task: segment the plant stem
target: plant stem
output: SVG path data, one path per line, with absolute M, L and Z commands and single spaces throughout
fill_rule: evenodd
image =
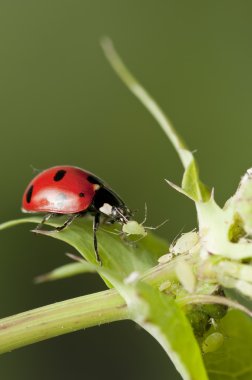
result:
M 8 317 L 0 320 L 0 354 L 37 342 L 78 330 L 93 326 L 120 320 L 131 319 L 131 313 L 124 300 L 114 288 L 106 291 L 67 300 Z M 183 259 L 183 255 L 176 257 L 170 262 L 157 265 L 146 272 L 141 276 L 141 280 L 156 288 L 168 279 L 172 281 L 177 281 L 174 270 L 178 262 Z M 252 314 L 249 310 L 233 301 L 217 296 L 195 294 L 185 297 L 177 302 L 182 306 L 189 303 L 220 303 L 235 308 L 239 309 L 250 315 Z M 195 260 L 192 256 L 191 261 Z
M 157 121 L 163 130 L 170 140 L 178 154 L 181 160 L 184 167 L 187 168 L 187 161 L 181 151 L 187 149 L 186 145 L 182 139 L 178 134 L 174 128 L 171 122 L 160 107 L 152 97 L 136 79 L 128 69 L 114 48 L 112 41 L 108 37 L 104 37 L 101 41 L 101 45 L 106 56 L 111 65 L 114 70 L 124 83 L 129 89 L 140 101 L 152 115 Z
M 40 341 L 89 327 L 101 324 L 130 318 L 130 313 L 122 297 L 118 294 L 116 290 L 112 289 L 89 295 L 75 298 L 42 307 L 5 318 L 0 320 L 0 354 Z M 180 256 L 171 262 L 158 265 L 148 271 L 142 276 L 142 280 L 157 288 L 168 278 L 174 280 L 174 268 L 177 262 L 181 260 Z
M 0 354 L 31 344 L 54 337 L 85 328 L 106 323 L 130 318 L 130 313 L 122 297 L 118 294 L 116 290 L 112 289 L 89 295 L 67 300 L 11 316 L 0 320 Z M 171 273 L 175 263 L 171 263 L 164 265 L 159 265 L 148 271 L 142 279 L 153 286 L 158 287 Z
M 92 326 L 129 318 L 129 311 L 122 297 L 113 289 L 60 302 L 15 315 L 0 320 L 0 354 L 40 341 Z

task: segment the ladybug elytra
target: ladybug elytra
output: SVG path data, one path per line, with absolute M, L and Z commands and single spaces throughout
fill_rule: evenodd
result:
M 88 213 L 93 215 L 93 239 L 95 252 L 97 261 L 101 263 L 98 251 L 97 238 L 96 234 L 100 223 L 100 219 L 101 215 L 106 216 L 110 222 L 118 222 L 124 225 L 130 220 L 132 214 L 120 197 L 108 186 L 100 179 L 91 173 L 80 168 L 72 166 L 56 166 L 40 172 L 29 184 L 23 195 L 22 208 L 22 212 L 41 213 L 45 213 L 43 219 L 36 229 L 40 229 L 45 221 L 51 217 L 60 214 L 64 214 L 68 216 L 66 222 L 61 226 L 56 228 L 57 231 L 61 231 L 71 224 L 74 219 Z

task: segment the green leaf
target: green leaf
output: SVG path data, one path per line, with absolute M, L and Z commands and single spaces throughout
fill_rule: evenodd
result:
M 189 193 L 177 185 L 170 181 L 166 179 L 165 180 L 168 184 L 171 187 L 180 193 L 184 195 L 190 199 L 194 201 L 194 198 L 192 196 L 191 197 Z
M 198 343 L 194 336 L 192 328 L 185 314 L 172 296 L 163 293 L 137 278 L 132 281 L 120 282 L 117 275 L 106 273 L 108 278 L 113 284 L 117 290 L 125 300 L 129 310 L 129 317 L 137 323 L 154 337 L 160 344 L 166 352 L 181 375 L 184 380 L 190 380 L 194 379 L 205 380 L 209 380 L 206 372 Z M 101 271 L 105 270 L 101 267 Z
M 187 152 L 191 154 L 191 160 L 185 170 L 182 181 L 182 189 L 186 194 L 187 196 L 191 198 L 195 201 L 207 201 L 211 195 L 205 185 L 200 182 L 198 174 L 198 170 L 196 162 L 191 152 Z
M 98 241 L 99 253 L 101 257 L 104 269 L 107 269 L 117 274 L 121 280 L 125 279 L 130 273 L 135 272 L 141 273 L 157 264 L 157 259 L 168 251 L 168 244 L 162 239 L 150 233 L 135 245 L 123 241 L 119 236 L 112 234 L 116 228 L 120 228 L 120 226 L 112 226 L 102 225 L 97 235 Z M 74 247 L 88 262 L 93 264 L 98 269 L 99 267 L 94 256 L 92 223 L 91 218 L 86 217 L 77 219 L 71 224 L 71 226 L 60 232 L 52 230 L 45 230 L 39 234 L 52 237 L 63 241 Z M 41 217 L 30 217 L 19 219 L 4 223 L 0 225 L 0 230 L 5 228 L 12 227 L 19 224 L 26 223 L 40 223 Z M 49 220 L 46 224 L 55 227 L 62 225 L 65 219 L 64 217 L 58 217 Z
M 67 264 L 59 267 L 47 273 L 40 275 L 35 278 L 35 283 L 39 283 L 57 280 L 66 278 L 85 273 L 96 272 L 96 267 L 88 262 L 83 260 L 83 262 L 76 262 Z
M 218 327 L 218 331 L 224 335 L 224 343 L 217 351 L 205 354 L 204 356 L 204 360 L 209 376 L 210 380 L 252 380 L 252 363 L 251 359 L 252 345 L 252 320 L 244 314 L 238 311 L 232 310 L 221 320 Z M 209 333 L 209 334 L 215 331 L 213 327 Z
M 162 346 L 172 360 L 176 368 L 184 380 L 204 380 L 208 379 L 198 344 L 195 338 L 190 324 L 184 313 L 176 303 L 174 299 L 164 294 L 144 283 L 138 283 L 136 287 L 136 293 L 135 302 L 130 305 L 133 310 L 132 318 L 152 335 Z

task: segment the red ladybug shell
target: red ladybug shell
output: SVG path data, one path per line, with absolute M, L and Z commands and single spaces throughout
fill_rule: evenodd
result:
M 77 167 L 69 166 L 57 166 L 46 170 L 37 175 L 29 184 L 24 194 L 22 202 L 22 210 L 28 212 L 53 212 L 61 214 L 67 214 L 76 213 L 87 210 L 91 204 L 96 191 L 101 181 L 90 173 L 83 170 Z

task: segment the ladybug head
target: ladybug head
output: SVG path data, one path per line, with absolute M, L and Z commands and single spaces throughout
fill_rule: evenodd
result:
M 126 224 L 132 217 L 132 212 L 124 205 L 120 206 L 113 206 L 111 210 L 111 216 L 114 220 L 123 224 Z
M 98 209 L 104 214 L 110 216 L 113 221 L 118 222 L 122 224 L 126 224 L 132 217 L 132 213 L 125 205 L 115 206 L 111 206 L 110 204 L 106 203 L 102 204 L 104 205 Z
M 124 224 L 128 222 L 132 218 L 132 213 L 118 195 L 114 191 L 107 187 L 104 186 L 97 189 L 93 200 L 93 205 L 95 209 L 110 217 L 112 221 L 117 222 Z

